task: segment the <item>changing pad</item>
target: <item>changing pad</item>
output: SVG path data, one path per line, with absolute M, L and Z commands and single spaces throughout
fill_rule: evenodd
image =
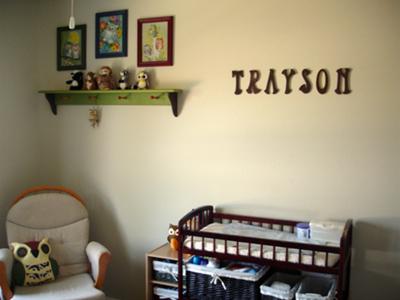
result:
M 207 232 L 225 234 L 248 237 L 277 240 L 291 242 L 303 243 L 319 245 L 328 245 L 328 244 L 316 241 L 310 240 L 305 240 L 297 239 L 295 234 L 285 231 L 269 229 L 264 227 L 239 223 L 212 223 L 200 230 Z M 261 246 L 258 244 L 251 244 L 250 254 L 249 251 L 249 243 L 239 243 L 239 255 L 256 257 L 260 258 Z M 291 263 L 300 263 L 300 257 L 298 249 L 289 248 L 287 261 Z M 325 267 L 326 256 L 326 252 L 315 252 L 314 261 L 314 265 Z M 312 265 L 312 251 L 306 250 L 301 250 L 301 263 L 307 265 Z M 286 248 L 282 247 L 275 247 L 275 260 L 280 261 L 286 261 Z M 273 246 L 264 245 L 263 249 L 262 258 L 273 260 Z M 232 241 L 227 241 L 226 252 L 235 255 L 237 252 L 237 243 Z M 338 254 L 328 253 L 327 265 L 331 267 L 335 265 L 339 258 Z M 215 252 L 225 253 L 225 241 L 216 239 L 215 244 Z M 204 238 L 204 250 L 212 252 L 214 251 L 213 239 L 209 238 Z M 202 250 L 202 238 L 198 237 L 193 237 L 193 247 L 197 250 Z M 192 241 L 190 236 L 184 241 L 185 247 L 192 248 Z M 338 245 L 329 244 L 331 246 L 338 247 Z

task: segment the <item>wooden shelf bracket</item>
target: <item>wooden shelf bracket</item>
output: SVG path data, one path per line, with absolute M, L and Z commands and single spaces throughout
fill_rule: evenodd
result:
M 49 103 L 51 110 L 54 115 L 57 115 L 57 107 L 55 94 L 46 93 L 45 96 L 47 100 Z

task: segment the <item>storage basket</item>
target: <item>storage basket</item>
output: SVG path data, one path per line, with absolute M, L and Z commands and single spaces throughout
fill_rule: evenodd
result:
M 200 299 L 204 300 L 208 299 L 212 300 L 216 299 L 221 300 L 231 300 L 260 299 L 260 285 L 263 280 L 268 268 L 264 266 L 258 266 L 253 264 L 239 263 L 244 267 L 257 267 L 258 271 L 255 273 L 244 273 L 237 271 L 231 271 L 224 268 L 214 268 L 190 264 L 190 263 L 186 265 L 187 289 L 187 293 L 190 299 Z
M 278 299 L 282 300 L 291 300 L 295 298 L 295 294 L 300 285 L 302 277 L 301 275 L 295 275 L 283 273 L 274 273 L 265 283 L 260 286 L 260 291 L 262 296 L 262 300 L 274 300 Z M 282 288 L 282 285 L 285 285 L 285 288 Z
M 336 288 L 336 280 L 332 278 L 322 277 L 305 277 L 302 281 L 298 290 L 296 294 L 296 300 L 332 300 L 335 298 Z
M 155 286 L 153 289 L 154 299 L 163 299 L 163 300 L 167 299 L 174 300 L 178 300 L 178 290 L 177 288 L 163 287 Z
M 162 281 L 166 282 L 177 283 L 178 279 L 178 267 L 176 262 L 163 261 L 159 260 L 153 260 L 153 278 L 158 281 Z M 185 280 L 185 267 L 183 267 L 183 277 Z

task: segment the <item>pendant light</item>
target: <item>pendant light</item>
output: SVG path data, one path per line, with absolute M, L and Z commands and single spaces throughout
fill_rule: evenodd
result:
M 71 29 L 71 30 L 75 29 L 75 25 L 74 10 L 74 0 L 71 0 L 71 9 L 70 14 L 69 25 L 69 29 Z

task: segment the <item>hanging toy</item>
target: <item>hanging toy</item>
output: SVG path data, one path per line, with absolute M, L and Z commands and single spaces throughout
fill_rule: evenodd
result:
M 124 90 L 128 88 L 129 73 L 128 70 L 125 69 L 120 72 L 120 79 L 118 81 L 118 87 L 122 90 Z
M 71 73 L 72 78 L 71 79 L 66 81 L 66 85 L 67 83 L 70 87 L 70 90 L 82 90 L 83 86 L 83 73 L 79 71 L 76 71 Z
M 94 128 L 98 126 L 100 121 L 100 111 L 96 108 L 93 108 L 89 109 L 89 122 L 90 122 L 92 127 Z
M 149 88 L 149 84 L 148 77 L 147 73 L 143 71 L 142 71 L 137 74 L 137 81 L 135 85 L 134 84 L 133 89 L 145 89 Z

